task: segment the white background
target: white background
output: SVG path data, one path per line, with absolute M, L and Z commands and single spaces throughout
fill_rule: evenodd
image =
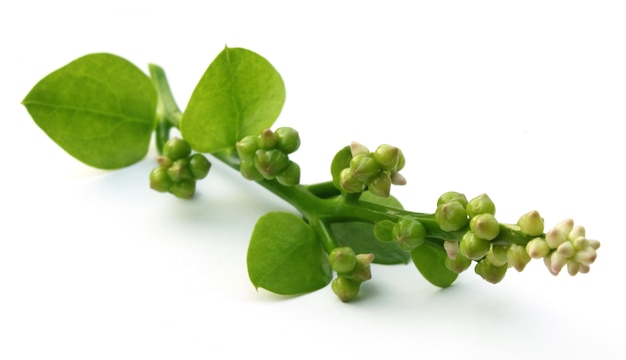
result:
M 310 2 L 244 1 L 105 1 L 13 1 L 0 4 L 0 100 L 2 105 L 0 255 L 0 359 L 226 359 L 247 357 L 287 359 L 313 358 L 526 359 L 616 359 L 623 355 L 625 230 L 624 121 L 626 117 L 626 8 L 621 1 L 317 1 Z M 549 227 L 570 216 L 586 227 L 588 237 L 602 240 L 598 258 L 588 275 L 550 275 L 541 261 L 533 261 L 522 274 L 511 269 L 501 284 L 491 286 L 469 270 L 452 287 L 442 291 L 426 283 L 412 265 L 373 268 L 373 279 L 363 285 L 358 301 L 343 305 L 328 287 L 308 295 L 286 298 L 255 290 L 247 278 L 245 263 L 247 241 L 257 218 L 269 210 L 290 210 L 289 206 L 215 162 L 210 176 L 199 184 L 197 198 L 189 202 L 152 192 L 146 179 L 154 164 L 155 151 L 135 166 L 112 172 L 95 170 L 72 159 L 43 134 L 20 103 L 32 86 L 46 74 L 89 52 L 109 52 L 121 55 L 145 70 L 151 61 L 165 67 L 178 103 L 183 109 L 199 77 L 224 46 L 248 48 L 266 57 L 284 77 L 288 99 L 276 125 L 298 128 L 303 144 L 293 158 L 302 165 L 304 183 L 328 180 L 330 160 L 337 150 L 354 140 L 373 148 L 385 142 L 401 147 L 407 158 L 407 185 L 392 191 L 410 210 L 432 212 L 438 195 L 452 189 L 472 197 L 486 191 L 496 203 L 498 220 L 513 223 L 523 213 L 537 208 Z

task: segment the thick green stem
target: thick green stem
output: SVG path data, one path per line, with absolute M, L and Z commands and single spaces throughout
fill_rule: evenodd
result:
M 167 78 L 163 69 L 157 65 L 149 64 L 149 72 L 157 93 L 158 102 L 156 112 L 156 125 L 155 129 L 156 135 L 156 146 L 160 155 L 162 152 L 163 146 L 169 139 L 169 132 L 172 127 L 177 128 L 179 127 L 182 114 L 177 105 L 173 97 Z

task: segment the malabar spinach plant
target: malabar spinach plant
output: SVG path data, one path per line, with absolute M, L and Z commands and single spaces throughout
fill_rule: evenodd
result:
M 564 267 L 570 275 L 588 272 L 601 243 L 586 238 L 585 229 L 568 218 L 546 232 L 543 218 L 534 210 L 520 216 L 516 223 L 502 223 L 495 217 L 496 207 L 487 194 L 480 194 L 471 198 L 453 191 L 442 194 L 430 213 L 407 211 L 390 193 L 391 185 L 404 185 L 406 181 L 400 172 L 406 166 L 405 154 L 395 146 L 384 144 L 372 149 L 355 142 L 340 148 L 330 163 L 330 181 L 308 185 L 300 184 L 300 165 L 289 158 L 301 146 L 298 132 L 289 126 L 272 129 L 285 101 L 285 86 L 279 73 L 265 58 L 247 49 L 226 47 L 209 66 L 197 85 L 184 112 L 180 111 L 174 100 L 164 70 L 157 65 L 149 64 L 149 75 L 121 57 L 105 53 L 90 54 L 75 60 L 48 75 L 34 86 L 23 102 L 36 124 L 66 152 L 89 166 L 104 169 L 116 169 L 128 166 L 144 158 L 154 137 L 158 153 L 154 170 L 148 175 L 151 189 L 185 199 L 193 198 L 197 181 L 208 175 L 211 165 L 207 156 L 226 165 L 292 205 L 300 214 L 279 211 L 269 212 L 258 219 L 250 239 L 247 257 L 249 278 L 255 287 L 286 295 L 304 294 L 330 285 L 333 291 L 344 303 L 357 297 L 362 283 L 371 278 L 370 264 L 404 264 L 412 262 L 425 279 L 437 287 L 449 287 L 459 274 L 473 266 L 474 272 L 492 284 L 500 282 L 510 267 L 521 272 L 531 259 L 543 259 L 549 271 L 556 276 Z M 178 129 L 179 136 L 170 136 L 171 129 Z

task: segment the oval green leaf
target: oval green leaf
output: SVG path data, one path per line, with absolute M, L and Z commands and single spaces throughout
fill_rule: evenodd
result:
M 436 286 L 443 288 L 450 286 L 456 279 L 458 274 L 448 269 L 445 265 L 445 258 L 448 256 L 443 248 L 436 247 L 427 242 L 411 251 L 411 257 L 418 270 L 427 281 Z
M 285 99 L 285 88 L 281 76 L 267 60 L 254 52 L 240 48 L 230 48 L 226 47 L 209 66 L 194 90 L 181 121 L 181 133 L 196 151 L 210 153 L 226 149 L 233 149 L 236 142 L 249 135 L 256 135 L 273 124 L 281 112 Z
M 147 153 L 154 125 L 157 100 L 156 91 L 149 77 L 129 61 L 115 55 L 103 53 L 97 53 L 84 56 L 51 73 L 36 84 L 22 102 L 38 126 L 54 141 L 69 154 L 85 164 L 102 169 L 115 169 L 130 165 L 142 159 Z
M 283 212 L 270 212 L 259 218 L 253 231 L 247 253 L 247 264 L 249 277 L 255 288 L 262 288 L 281 295 L 295 295 L 315 291 L 327 285 L 332 280 L 332 273 L 327 256 L 317 238 L 315 231 L 300 218 L 294 214 Z

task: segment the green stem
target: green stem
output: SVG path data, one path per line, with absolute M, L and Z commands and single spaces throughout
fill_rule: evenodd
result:
M 156 125 L 155 129 L 156 135 L 156 145 L 160 155 L 162 152 L 163 146 L 169 139 L 169 132 L 172 127 L 179 128 L 182 113 L 179 109 L 173 97 L 165 72 L 160 66 L 153 64 L 148 64 L 150 76 L 157 92 L 157 98 L 158 100 L 156 112 Z

